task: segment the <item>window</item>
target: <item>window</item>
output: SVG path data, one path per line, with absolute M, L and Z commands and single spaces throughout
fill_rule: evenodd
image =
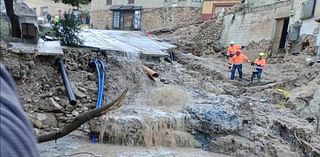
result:
M 46 16 L 48 13 L 48 7 L 41 7 L 41 16 Z
M 112 0 L 106 0 L 106 4 L 108 5 L 112 5 Z
M 201 0 L 192 0 L 192 2 L 196 2 L 199 3 L 203 1 Z
M 128 0 L 128 4 L 134 4 L 134 0 Z

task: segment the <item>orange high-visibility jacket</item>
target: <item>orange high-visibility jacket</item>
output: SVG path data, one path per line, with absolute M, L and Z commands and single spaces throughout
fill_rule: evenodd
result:
M 247 56 L 243 54 L 238 55 L 240 56 L 234 55 L 231 59 L 231 63 L 234 64 L 241 64 L 245 61 L 248 61 L 249 60 Z
M 258 68 L 263 69 L 265 67 L 266 63 L 266 59 L 261 59 L 257 58 L 254 63 L 258 65 L 262 65 L 257 67 Z
M 236 53 L 236 52 L 241 50 L 241 46 L 239 45 L 232 45 L 234 46 L 229 46 L 227 50 L 227 55 L 231 55 L 229 54 L 235 55 Z

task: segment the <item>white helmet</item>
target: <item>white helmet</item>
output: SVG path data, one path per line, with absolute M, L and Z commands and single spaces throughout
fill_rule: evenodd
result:
M 231 41 L 230 44 L 235 44 L 235 42 L 233 41 Z

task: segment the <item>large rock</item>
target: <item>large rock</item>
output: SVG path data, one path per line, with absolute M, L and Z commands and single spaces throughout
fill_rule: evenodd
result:
M 227 134 L 235 132 L 239 129 L 240 125 L 240 120 L 238 116 L 232 111 L 229 111 L 213 104 L 208 103 L 206 104 L 197 104 L 190 106 L 187 107 L 187 111 L 191 115 L 192 119 L 189 123 L 190 127 L 195 130 L 198 131 L 209 134 L 209 135 L 214 136 L 217 134 Z
M 82 99 L 86 97 L 87 95 L 80 91 L 79 89 L 75 84 L 71 83 L 72 89 L 76 97 L 77 98 Z
M 47 102 L 49 103 L 42 103 L 39 105 L 39 109 L 46 112 L 64 112 L 64 108 L 56 101 L 51 97 L 52 98 L 47 99 Z
M 45 128 L 56 128 L 57 126 L 57 121 L 55 115 L 52 113 L 32 113 L 34 114 L 29 114 L 29 116 L 31 119 L 31 120 L 35 127 L 40 129 Z

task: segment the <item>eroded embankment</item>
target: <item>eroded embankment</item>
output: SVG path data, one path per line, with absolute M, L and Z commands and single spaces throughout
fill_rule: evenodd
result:
M 30 54 L 2 53 L 1 61 L 9 68 L 17 83 L 19 97 L 25 109 L 29 113 L 37 132 L 41 134 L 55 130 L 70 122 L 78 115 L 95 107 L 97 88 L 95 69 L 89 66 L 89 62 L 95 58 L 103 59 L 107 64 L 104 104 L 110 102 L 125 89 L 129 87 L 129 93 L 121 108 L 81 126 L 80 130 L 86 133 L 101 132 L 100 139 L 105 142 L 125 145 L 199 147 L 211 151 L 229 155 L 248 156 L 300 156 L 304 154 L 316 155 L 315 151 L 310 149 L 316 148 L 319 143 L 319 137 L 315 135 L 315 122 L 309 123 L 301 114 L 297 114 L 295 108 L 280 108 L 279 104 L 282 100 L 282 95 L 274 91 L 281 87 L 291 90 L 308 87 L 310 83 L 320 84 L 315 78 L 319 75 L 314 68 L 309 74 L 298 70 L 295 78 L 276 79 L 274 84 L 269 84 L 260 86 L 248 87 L 244 82 L 231 82 L 218 62 L 214 65 L 206 59 L 181 54 L 177 55 L 179 61 L 173 65 L 163 62 L 152 67 L 160 73 L 160 81 L 168 83 L 152 82 L 144 74 L 141 67 L 141 62 L 136 60 L 130 61 L 120 57 L 92 51 L 88 49 L 67 49 L 64 54 L 65 64 L 78 101 L 78 106 L 69 105 L 54 57 L 35 56 Z M 312 93 L 312 98 L 308 98 L 308 104 L 316 104 L 314 93 Z M 303 141 L 310 143 L 311 147 L 304 146 Z M 277 71 L 270 71 L 275 76 Z M 299 105 L 293 100 L 292 104 Z M 298 77 L 304 75 L 305 79 Z M 290 98 L 294 99 L 294 93 Z M 313 80 L 309 76 L 315 77 Z

